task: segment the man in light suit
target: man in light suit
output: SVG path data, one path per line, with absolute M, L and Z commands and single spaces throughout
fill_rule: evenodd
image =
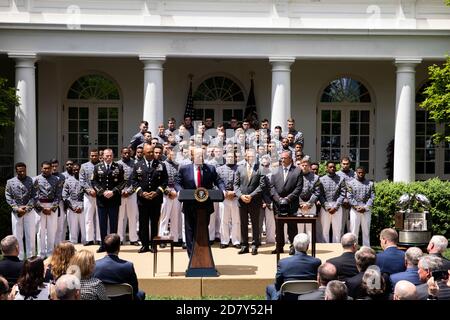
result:
M 384 251 L 377 254 L 376 263 L 380 268 L 382 273 L 392 274 L 405 271 L 406 268 L 404 262 L 405 256 L 405 252 L 397 248 L 398 239 L 398 235 L 397 231 L 391 228 L 386 228 L 381 231 L 380 236 L 380 242 L 381 246 Z
M 215 167 L 204 163 L 204 152 L 202 148 L 197 147 L 192 150 L 193 163 L 181 166 L 175 183 L 175 190 L 178 192 L 183 189 L 195 189 L 199 187 L 205 188 L 209 190 L 216 186 L 220 191 L 225 191 L 224 183 L 217 173 Z M 183 207 L 182 211 L 185 216 L 185 227 L 186 243 L 188 255 L 190 257 L 193 250 L 194 236 L 196 232 L 197 222 L 197 209 L 200 205 L 205 208 L 207 214 L 208 214 L 206 223 L 209 224 L 209 215 L 214 212 L 214 206 L 212 201 L 209 199 L 201 204 L 193 200 L 183 202 Z
M 103 258 L 96 261 L 93 277 L 97 278 L 103 282 L 112 284 L 129 283 L 133 288 L 133 292 L 135 300 L 145 300 L 145 292 L 139 290 L 137 277 L 133 263 L 119 258 L 118 256 L 120 249 L 120 236 L 117 234 L 108 234 L 104 240 L 104 245 L 107 255 Z
M 284 282 L 292 280 L 315 280 L 317 277 L 317 270 L 321 263 L 320 259 L 307 255 L 307 251 L 309 246 L 310 240 L 308 235 L 304 233 L 299 233 L 293 240 L 293 244 L 295 251 L 295 256 L 289 257 L 279 260 L 277 267 L 277 271 L 275 281 L 275 283 L 270 285 L 266 288 L 266 296 L 267 300 L 278 300 L 281 286 Z
M 333 280 L 337 280 L 337 271 L 335 266 L 330 263 L 326 262 L 321 265 L 318 269 L 317 281 L 319 285 L 318 289 L 309 293 L 303 294 L 298 297 L 298 300 L 324 300 L 325 296 L 325 290 L 328 283 Z
M 301 171 L 292 164 L 292 153 L 289 151 L 283 151 L 281 154 L 281 161 L 282 165 L 278 168 L 276 172 L 271 175 L 271 190 L 270 190 L 275 214 L 283 214 L 294 215 L 297 213 L 299 202 L 299 196 L 303 186 L 303 177 Z M 282 253 L 285 241 L 284 230 L 284 223 L 282 222 L 276 221 L 276 248 L 271 254 Z M 289 254 L 293 255 L 295 251 L 292 245 L 294 237 L 297 233 L 297 225 L 295 222 L 291 222 L 286 224 L 288 225 L 288 235 L 291 246 Z M 287 206 L 282 203 L 287 201 Z M 285 210 L 288 212 L 281 212 Z
M 260 208 L 262 205 L 262 193 L 265 188 L 265 176 L 260 173 L 259 166 L 256 162 L 256 154 L 254 149 L 247 149 L 245 157 L 245 164 L 239 166 L 236 172 L 234 183 L 234 187 L 238 201 L 240 218 L 241 240 L 241 249 L 238 254 L 249 253 L 248 232 L 248 215 L 250 215 L 252 226 L 252 255 L 256 255 L 258 247 L 262 244 L 260 239 L 261 233 L 259 228 L 260 224 L 259 222 Z

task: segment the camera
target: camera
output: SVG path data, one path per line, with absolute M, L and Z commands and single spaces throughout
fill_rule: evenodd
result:
M 279 213 L 280 215 L 284 216 L 288 215 L 289 211 L 289 204 L 287 200 L 288 199 L 282 198 L 279 201 L 278 205 Z
M 432 277 L 433 277 L 435 281 L 446 280 L 447 280 L 449 276 L 448 271 L 449 270 L 439 270 L 435 271 L 432 271 Z

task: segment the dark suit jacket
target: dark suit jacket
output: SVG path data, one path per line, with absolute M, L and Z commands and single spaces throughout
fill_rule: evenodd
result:
M 442 280 L 438 282 L 439 290 L 438 296 L 438 300 L 450 300 L 450 286 L 449 288 L 446 284 L 447 280 Z M 428 296 L 428 287 L 427 283 L 423 283 L 421 284 L 416 286 L 417 295 L 417 299 L 420 300 L 427 300 Z
M 23 266 L 23 262 L 20 261 L 18 257 L 10 256 L 5 256 L 4 255 L 3 260 L 0 261 L 0 275 L 1 275 L 8 281 L 10 288 L 17 282 L 17 280 L 21 274 Z
M 390 274 L 401 272 L 406 270 L 404 259 L 405 255 L 404 251 L 401 250 L 396 247 L 390 247 L 383 251 L 377 254 L 376 261 L 376 265 L 380 267 L 381 273 L 385 273 Z
M 397 282 L 401 280 L 406 280 L 412 283 L 417 286 L 421 284 L 422 283 L 420 280 L 418 273 L 418 267 L 414 267 L 410 268 L 407 268 L 406 271 L 392 274 L 390 276 L 390 280 L 392 289 L 394 289 Z
M 194 169 L 193 164 L 189 164 L 180 167 L 179 170 L 178 175 L 175 180 L 175 189 L 177 192 L 183 189 L 196 189 L 194 174 Z M 207 164 L 202 164 L 202 187 L 209 189 L 213 189 L 214 186 L 223 191 L 225 190 L 225 186 L 222 180 L 216 171 L 215 167 Z M 211 215 L 214 211 L 213 201 L 208 200 L 200 204 L 194 200 L 190 201 L 184 201 L 182 210 L 184 213 L 193 212 L 196 210 L 196 206 L 204 206 L 206 210 Z
M 278 207 L 278 203 L 281 198 L 287 198 L 289 203 L 289 214 L 293 214 L 298 211 L 299 203 L 299 196 L 303 186 L 303 177 L 301 171 L 292 164 L 288 172 L 287 178 L 285 182 L 284 179 L 283 168 L 281 165 L 275 173 L 271 175 L 271 197 L 273 201 L 274 209 L 275 213 L 279 213 Z
M 240 199 L 241 195 L 248 195 L 252 196 L 251 204 L 255 205 L 260 207 L 262 203 L 262 193 L 266 186 L 266 180 L 264 175 L 262 175 L 259 169 L 259 165 L 255 163 L 252 169 L 252 174 L 250 179 L 248 179 L 247 170 L 247 162 L 243 165 L 239 165 L 237 169 L 235 175 L 234 184 L 234 188 L 238 201 L 239 207 L 246 204 Z
M 325 292 L 326 286 L 320 286 L 318 289 L 310 293 L 303 294 L 298 297 L 298 300 L 324 300 L 325 296 Z
M 168 176 L 167 169 L 165 165 L 162 161 L 150 161 L 149 166 L 147 166 L 145 159 L 138 161 L 134 166 L 130 179 L 133 186 L 133 189 L 137 190 L 137 194 L 138 204 L 157 203 L 163 203 L 163 194 L 167 187 L 168 183 Z M 157 194 L 157 196 L 151 200 L 146 199 L 142 197 L 143 192 L 150 192 L 154 190 Z
M 342 255 L 331 259 L 327 260 L 327 262 L 331 263 L 336 267 L 338 280 L 344 280 L 345 278 L 349 278 L 354 276 L 359 273 L 359 272 L 356 266 L 355 255 L 354 253 L 350 252 L 344 252 Z
M 103 207 L 109 207 L 120 206 L 121 202 L 121 193 L 127 182 L 124 179 L 124 171 L 122 165 L 112 161 L 109 171 L 103 161 L 94 166 L 92 181 L 92 186 L 97 193 L 96 200 L 98 206 Z M 109 199 L 104 197 L 103 193 L 108 190 L 113 191 L 114 195 Z
M 279 260 L 277 267 L 277 270 L 275 282 L 275 287 L 277 291 L 279 291 L 283 283 L 290 280 L 317 280 L 317 272 L 318 268 L 321 264 L 321 260 L 317 258 L 308 255 L 302 252 L 300 253 L 296 252 L 295 255 Z
M 361 299 L 367 297 L 367 293 L 365 291 L 362 287 L 362 281 L 365 271 L 363 271 L 354 276 L 350 278 L 345 279 L 345 283 L 347 287 L 348 291 L 348 296 L 352 297 L 354 299 Z M 384 278 L 385 284 L 385 293 L 383 296 L 387 297 L 388 296 L 391 289 L 390 288 L 390 284 L 389 275 L 383 272 L 382 277 Z
M 126 283 L 130 284 L 133 288 L 133 293 L 135 297 L 138 291 L 138 282 L 136 273 L 134 267 L 133 263 L 125 260 L 120 259 L 117 255 L 108 255 L 103 258 L 96 261 L 93 277 L 97 278 L 105 283 L 110 283 L 114 284 L 121 283 Z

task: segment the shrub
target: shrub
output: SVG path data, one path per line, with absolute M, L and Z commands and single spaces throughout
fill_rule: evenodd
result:
M 421 181 L 409 183 L 395 183 L 385 180 L 375 184 L 376 196 L 372 212 L 371 231 L 371 244 L 377 244 L 380 231 L 385 228 L 394 226 L 394 214 L 398 209 L 396 204 L 400 196 L 405 193 L 420 193 L 424 195 L 430 200 L 431 206 L 430 210 L 432 221 L 432 234 L 438 234 L 443 235 L 448 238 L 450 237 L 450 182 L 442 181 L 437 178 L 425 181 Z
M 12 234 L 11 223 L 11 207 L 6 203 L 5 192 L 5 187 L 4 185 L 0 185 L 0 239 L 2 239 L 7 235 L 8 235 Z

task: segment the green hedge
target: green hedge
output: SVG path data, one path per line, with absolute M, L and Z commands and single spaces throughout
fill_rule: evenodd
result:
M 430 201 L 431 205 L 432 227 L 432 233 L 446 236 L 446 238 L 450 238 L 450 182 L 444 181 L 437 178 L 425 181 L 406 183 L 395 183 L 385 180 L 375 184 L 376 196 L 372 213 L 371 230 L 371 244 L 376 246 L 379 242 L 379 234 L 382 229 L 394 226 L 394 214 L 397 209 L 396 204 L 400 196 L 405 192 L 412 193 L 420 193 L 426 196 Z
M 0 185 L 0 239 L 2 239 L 7 235 L 12 234 L 11 223 L 11 208 L 6 202 L 5 193 L 5 189 L 4 185 Z

